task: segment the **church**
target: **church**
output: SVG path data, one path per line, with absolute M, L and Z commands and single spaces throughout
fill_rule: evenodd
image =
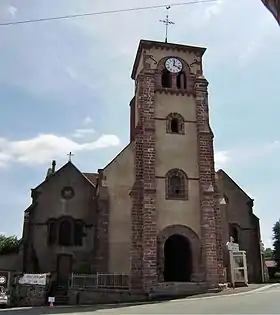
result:
M 170 282 L 204 282 L 211 288 L 225 282 L 228 264 L 226 243 L 232 236 L 242 250 L 246 250 L 249 282 L 261 282 L 260 228 L 258 219 L 253 212 L 253 200 L 223 170 L 215 171 L 213 142 L 214 136 L 209 123 L 208 83 L 203 74 L 203 58 L 206 48 L 171 43 L 141 40 L 137 52 L 131 76 L 135 83 L 135 94 L 130 103 L 130 142 L 116 157 L 103 168 L 93 173 L 82 172 L 70 161 L 57 170 L 54 160 L 45 180 L 31 191 L 32 203 L 25 211 L 24 219 L 22 256 L 20 269 L 25 272 L 56 272 L 59 279 L 67 279 L 72 273 L 129 273 L 131 289 L 148 292 L 161 283 Z

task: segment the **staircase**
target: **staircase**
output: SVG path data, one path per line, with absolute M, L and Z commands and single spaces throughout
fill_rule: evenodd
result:
M 53 282 L 50 290 L 49 296 L 55 297 L 55 305 L 68 305 L 68 285 L 64 284 L 61 284 L 57 282 Z

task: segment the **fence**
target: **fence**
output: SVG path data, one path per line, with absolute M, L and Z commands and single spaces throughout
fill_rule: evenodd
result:
M 128 290 L 130 287 L 130 279 L 128 274 L 116 274 L 118 273 L 110 274 L 99 273 L 93 274 L 75 274 L 73 273 L 70 279 L 70 285 L 68 285 L 72 288 L 80 288 L 113 289 L 117 289 Z

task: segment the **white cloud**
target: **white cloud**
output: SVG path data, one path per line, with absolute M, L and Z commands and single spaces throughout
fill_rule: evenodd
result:
M 220 168 L 221 168 L 227 164 L 230 160 L 230 155 L 229 151 L 215 151 L 215 165 L 217 169 Z
M 72 67 L 68 66 L 65 67 L 65 71 L 69 76 L 69 77 L 73 79 L 74 80 L 78 78 L 76 77 L 78 77 L 76 72 Z
M 0 167 L 2 167 L 6 165 L 9 160 L 11 160 L 11 156 L 8 154 L 0 152 Z
M 83 121 L 84 126 L 85 125 L 88 125 L 92 123 L 93 121 L 91 117 L 90 116 L 86 116 Z
M 208 3 L 200 3 L 196 5 L 195 4 L 191 10 L 191 20 L 187 22 L 190 27 L 200 28 L 205 25 L 209 23 L 211 21 L 218 15 L 222 13 L 223 7 L 225 3 L 225 0 L 218 0 L 217 2 L 206 4 Z
M 4 166 L 11 162 L 17 162 L 27 164 L 43 164 L 48 163 L 51 159 L 63 157 L 69 152 L 82 152 L 111 147 L 120 145 L 120 141 L 118 137 L 114 135 L 103 135 L 94 141 L 81 144 L 62 136 L 58 136 L 51 134 L 41 134 L 34 138 L 26 140 L 14 141 L 9 141 L 6 139 L 0 139 L 0 166 Z
M 251 166 L 257 163 L 270 163 L 269 161 L 280 154 L 280 141 L 276 140 L 275 141 L 265 142 L 261 143 L 259 142 L 249 145 L 242 145 L 232 148 L 229 150 L 218 151 L 220 150 L 215 151 L 215 164 L 216 168 L 221 168 L 225 166 L 230 166 L 235 165 L 239 167 L 245 167 L 249 164 Z
M 76 138 L 82 138 L 86 136 L 87 135 L 91 135 L 95 133 L 95 130 L 93 129 L 76 129 L 72 136 Z
M 8 8 L 8 12 L 12 17 L 13 19 L 15 17 L 18 10 L 15 6 L 10 5 Z

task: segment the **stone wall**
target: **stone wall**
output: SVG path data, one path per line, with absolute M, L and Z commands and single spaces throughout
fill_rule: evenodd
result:
M 122 290 L 118 290 L 84 289 L 71 289 L 68 291 L 69 303 L 71 305 L 87 305 L 107 303 L 111 303 L 143 301 L 147 300 L 147 295 L 141 294 L 133 294 L 129 291 Z
M 47 290 L 45 286 L 31 285 L 23 285 L 17 284 L 19 285 L 12 285 L 10 289 L 10 306 L 14 307 L 35 306 L 43 306 L 46 304 L 46 300 Z
M 135 132 L 135 182 L 131 193 L 132 199 L 132 236 L 131 259 L 132 288 L 136 289 L 144 289 L 147 293 L 157 281 L 157 223 L 156 200 L 155 156 L 155 140 L 154 97 L 155 86 L 154 77 L 154 72 L 150 70 L 144 69 L 137 79 L 137 89 L 136 100 L 138 105 L 139 119 Z
M 222 217 L 223 231 L 223 242 L 224 252 L 228 253 L 225 245 L 231 235 L 231 228 L 233 227 L 236 229 L 238 238 L 239 248 L 246 251 L 248 271 L 249 283 L 257 283 L 261 282 L 261 265 L 260 242 L 261 241 L 260 234 L 259 219 L 253 214 L 253 201 L 223 170 L 219 170 L 216 177 L 219 191 L 225 200 L 225 204 L 222 207 L 223 219 Z M 228 254 L 226 254 L 224 262 L 225 267 L 229 268 Z
M 217 286 L 222 277 L 223 267 L 223 255 L 221 245 L 221 223 L 220 210 L 217 204 L 216 195 L 217 191 L 215 181 L 214 159 L 213 140 L 213 134 L 209 124 L 208 93 L 208 81 L 202 76 L 198 76 L 196 79 L 195 84 L 197 111 L 197 128 L 198 154 L 200 193 L 201 223 L 202 253 L 204 257 L 206 273 L 206 281 L 214 287 Z
M 47 279 L 47 286 L 35 285 L 18 284 L 19 280 L 22 274 L 18 272 L 10 273 L 10 284 L 8 293 L 10 297 L 9 300 L 9 305 L 12 307 L 38 306 L 42 306 L 46 305 L 49 288 L 49 279 Z
M 20 255 L 16 253 L 14 254 L 12 254 L 0 255 L 0 270 L 7 271 L 15 271 L 19 270 L 20 266 Z

